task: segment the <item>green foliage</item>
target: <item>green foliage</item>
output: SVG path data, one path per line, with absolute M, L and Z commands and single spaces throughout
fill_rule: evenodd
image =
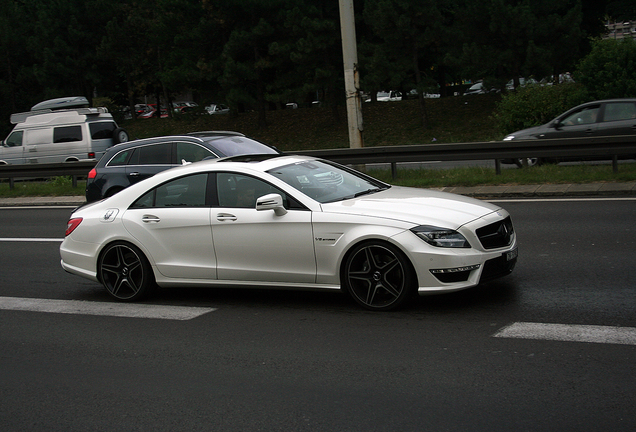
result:
M 573 107 L 589 100 L 585 90 L 580 84 L 567 83 L 566 84 L 539 86 L 541 85 L 530 85 L 504 95 L 498 104 L 493 116 L 496 122 L 497 128 L 504 135 L 519 130 L 547 123 L 561 113 Z
M 592 51 L 580 62 L 574 76 L 577 81 L 582 83 L 588 90 L 592 99 L 602 99 L 615 98 L 636 97 L 636 41 L 629 39 L 616 40 L 608 39 L 595 41 L 592 47 Z

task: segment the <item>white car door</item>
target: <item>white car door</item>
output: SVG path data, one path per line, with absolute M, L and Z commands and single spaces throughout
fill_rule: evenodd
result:
M 289 209 L 286 214 L 278 216 L 273 210 L 257 211 L 255 207 L 256 198 L 271 193 L 278 193 L 286 199 L 284 192 L 260 180 L 251 177 L 234 174 L 218 173 L 217 186 L 220 207 L 211 209 L 211 220 L 217 263 L 218 280 L 264 281 L 291 283 L 315 283 L 316 267 L 311 217 L 311 211 Z
M 24 154 L 23 137 L 24 131 L 14 131 L 7 138 L 0 149 L 0 160 L 9 164 L 24 164 Z
M 216 258 L 212 241 L 212 233 L 210 225 L 210 207 L 205 205 L 205 191 L 208 174 L 204 173 L 175 179 L 152 190 L 140 198 L 123 216 L 124 225 L 131 235 L 147 248 L 159 272 L 167 277 L 189 279 L 216 279 Z

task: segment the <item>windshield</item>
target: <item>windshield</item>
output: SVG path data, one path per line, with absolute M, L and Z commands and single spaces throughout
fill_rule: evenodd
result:
M 300 162 L 276 168 L 268 171 L 268 173 L 280 179 L 311 198 L 321 203 L 325 203 L 354 198 L 363 195 L 377 192 L 389 188 L 390 186 L 363 174 L 339 165 L 320 160 L 314 160 Z

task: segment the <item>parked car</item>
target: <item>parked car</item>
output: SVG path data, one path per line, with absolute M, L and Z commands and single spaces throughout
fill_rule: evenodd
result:
M 494 93 L 498 93 L 501 91 L 498 89 L 493 87 L 489 89 L 485 87 L 483 82 L 479 81 L 468 88 L 464 93 L 464 95 L 471 95 L 484 94 L 494 92 Z
M 128 134 L 124 129 L 120 128 L 106 108 L 102 107 L 90 108 L 88 100 L 84 97 L 69 97 L 48 100 L 34 105 L 29 112 L 11 114 L 11 122 L 16 125 L 0 147 L 0 164 L 58 163 L 85 160 L 97 160 L 114 144 L 128 141 Z
M 172 104 L 174 112 L 184 112 L 182 108 L 187 107 L 197 108 L 199 106 L 197 103 L 189 101 L 186 101 L 182 102 L 173 102 Z
M 483 94 L 487 93 L 486 89 L 484 88 L 483 81 L 482 83 L 481 81 L 474 84 L 467 89 L 464 93 L 464 95 L 470 95 Z
M 205 107 L 206 112 L 211 115 L 218 114 L 226 114 L 230 112 L 230 108 L 228 106 L 221 104 L 212 104 Z
M 570 138 L 625 135 L 636 135 L 636 99 L 613 99 L 589 102 L 573 108 L 560 115 L 548 123 L 543 125 L 522 130 L 513 133 L 505 137 L 503 141 L 516 140 Z M 527 164 L 532 165 L 547 162 L 554 162 L 580 160 L 580 158 L 561 158 L 557 159 L 529 158 Z M 517 159 L 503 159 L 503 163 L 522 165 L 521 161 Z M 598 156 L 601 160 L 608 157 Z
M 362 307 L 372 310 L 390 310 L 407 304 L 414 295 L 462 290 L 511 273 L 517 260 L 517 239 L 509 213 L 497 205 L 458 195 L 416 188 L 395 187 L 338 164 L 310 157 L 271 155 L 244 156 L 204 161 L 167 170 L 134 185 L 103 201 L 83 206 L 71 214 L 60 250 L 62 267 L 69 272 L 103 284 L 109 294 L 120 301 L 139 300 L 157 285 L 161 287 L 252 287 L 344 290 Z
M 534 85 L 539 84 L 534 78 L 530 78 L 528 79 L 521 77 L 520 76 L 519 81 L 519 88 L 522 88 L 528 85 Z M 506 90 L 511 91 L 515 90 L 514 83 L 514 79 L 511 79 L 506 85 Z
M 199 161 L 205 158 L 217 158 L 245 154 L 276 154 L 281 153 L 275 148 L 246 137 L 240 133 L 230 132 L 197 132 L 182 136 L 168 136 L 132 141 L 112 147 L 103 156 L 92 170 L 88 173 L 86 187 L 86 202 L 93 202 L 113 195 L 135 183 L 163 171 L 180 165 Z

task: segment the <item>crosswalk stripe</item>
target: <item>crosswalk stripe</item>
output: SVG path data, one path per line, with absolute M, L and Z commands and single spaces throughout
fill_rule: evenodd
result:
M 216 308 L 137 304 L 80 301 L 74 300 L 62 300 L 27 298 L 0 297 L 0 310 L 6 310 L 40 312 L 66 314 L 74 314 L 121 317 L 172 320 L 189 320 L 216 310 Z
M 576 325 L 556 324 L 517 322 L 503 328 L 493 335 L 493 337 L 563 341 L 597 343 L 631 345 L 636 345 L 636 328 L 630 327 L 597 326 L 595 325 Z

